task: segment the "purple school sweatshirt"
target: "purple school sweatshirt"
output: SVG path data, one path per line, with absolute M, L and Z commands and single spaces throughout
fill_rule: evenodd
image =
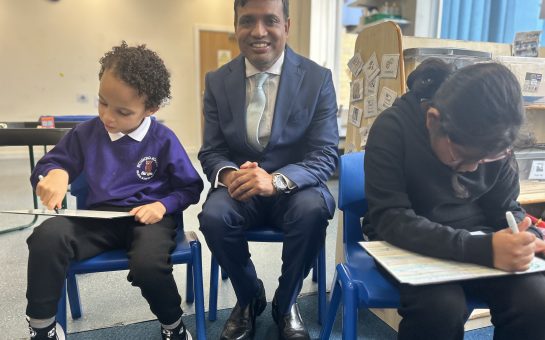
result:
M 39 175 L 46 176 L 51 169 L 63 169 L 68 172 L 70 184 L 82 173 L 85 175 L 89 188 L 86 206 L 90 208 L 99 205 L 108 205 L 124 207 L 134 207 L 159 201 L 165 206 L 168 214 L 181 211 L 190 205 L 198 202 L 203 186 L 202 180 L 191 163 L 184 149 L 176 136 L 170 129 L 152 119 L 149 129 L 142 141 L 138 142 L 127 135 L 115 141 L 111 140 L 102 122 L 98 117 L 77 125 L 62 138 L 56 146 L 40 159 L 31 175 L 31 184 L 35 190 Z

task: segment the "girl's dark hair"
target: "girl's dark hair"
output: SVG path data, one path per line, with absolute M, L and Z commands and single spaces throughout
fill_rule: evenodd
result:
M 512 72 L 506 67 L 497 63 L 480 63 L 461 68 L 453 72 L 449 65 L 437 58 L 426 59 L 408 78 L 408 87 L 415 93 L 418 98 L 431 98 L 430 106 L 436 108 L 440 113 L 440 126 L 443 133 L 447 135 L 454 143 L 481 151 L 483 156 L 498 153 L 512 146 L 524 121 L 524 110 L 520 85 Z
M 170 74 L 166 68 L 161 58 L 154 52 L 146 48 L 146 45 L 141 45 L 134 47 L 129 47 L 124 40 L 120 46 L 115 46 L 100 59 L 101 68 L 99 74 L 100 80 L 106 70 L 111 70 L 118 78 L 132 87 L 137 91 L 139 96 L 146 96 L 145 105 L 146 109 L 150 109 L 159 107 L 171 98 L 170 89 Z
M 423 61 L 414 71 L 410 73 L 407 79 L 407 87 L 421 100 L 430 100 L 439 87 L 454 70 L 454 67 L 450 64 L 446 63 L 440 59 L 436 58 L 428 58 Z

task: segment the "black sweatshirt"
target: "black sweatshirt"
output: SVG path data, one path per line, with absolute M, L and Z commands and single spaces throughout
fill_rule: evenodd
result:
M 365 162 L 365 188 L 369 206 L 368 219 L 364 219 L 364 231 L 370 239 L 381 239 L 400 247 L 426 255 L 489 266 L 493 266 L 492 232 L 506 228 L 505 211 L 512 211 L 519 222 L 525 213 L 516 200 L 519 193 L 519 180 L 514 157 L 480 165 L 475 172 L 458 173 L 459 182 L 469 190 L 470 196 L 464 199 L 456 197 L 451 181 L 454 171 L 439 160 L 431 148 L 430 139 L 425 123 L 425 112 L 416 96 L 410 92 L 396 100 L 393 106 L 380 114 L 372 126 L 366 146 Z M 483 231 L 486 235 L 470 235 L 474 231 Z M 532 227 L 530 231 L 540 237 L 540 232 Z

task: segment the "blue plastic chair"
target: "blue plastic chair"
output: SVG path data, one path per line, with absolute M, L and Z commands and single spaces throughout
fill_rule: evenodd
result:
M 318 323 L 321 324 L 325 321 L 327 306 L 325 274 L 326 267 L 325 260 L 325 245 L 320 251 L 317 257 L 312 274 L 312 280 L 318 283 Z M 209 294 L 209 321 L 215 321 L 217 317 L 217 307 L 219 272 L 219 265 L 216 259 L 212 255 L 211 262 L 210 289 Z M 284 238 L 284 234 L 280 231 L 271 227 L 257 227 L 245 232 L 247 240 L 251 242 L 283 242 Z M 222 279 L 226 280 L 228 276 L 222 270 Z
M 176 264 L 187 263 L 186 288 L 186 303 L 195 303 L 197 335 L 198 339 L 206 339 L 203 283 L 202 268 L 201 245 L 195 232 L 183 232 L 183 219 L 181 213 L 177 217 L 178 232 L 176 238 L 176 247 L 171 254 L 171 263 Z M 66 275 L 66 281 L 61 294 L 56 319 L 66 332 L 66 296 L 68 296 L 72 318 L 77 320 L 82 315 L 76 274 L 124 270 L 128 269 L 128 259 L 125 250 L 120 249 L 105 252 L 85 260 L 71 262 Z M 87 194 L 87 186 L 84 176 L 79 176 L 71 185 L 71 194 L 76 197 L 78 207 L 85 207 L 85 201 Z
M 365 184 L 364 171 L 364 151 L 341 155 L 339 167 L 339 197 L 338 201 L 339 209 L 343 211 L 343 234 L 344 262 L 337 265 L 331 293 L 327 316 L 320 335 L 320 339 L 325 340 L 329 339 L 338 308 L 342 299 L 343 308 L 342 313 L 343 339 L 357 339 L 358 308 L 398 308 L 400 304 L 399 292 L 396 286 L 382 275 L 378 269 L 374 259 L 357 243 L 363 240 L 360 218 L 367 212 L 367 201 L 364 189 Z M 486 308 L 485 303 L 469 298 L 468 305 L 469 314 L 475 308 Z

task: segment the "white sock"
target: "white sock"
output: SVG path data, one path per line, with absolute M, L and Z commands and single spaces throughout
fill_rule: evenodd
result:
M 171 330 L 175 328 L 179 325 L 181 321 L 181 316 L 177 321 L 169 325 L 167 325 L 161 324 L 161 325 L 164 329 Z
M 51 325 L 55 320 L 55 316 L 53 316 L 53 317 L 45 319 L 39 319 L 29 318 L 29 323 L 32 328 L 39 329 L 44 328 Z

